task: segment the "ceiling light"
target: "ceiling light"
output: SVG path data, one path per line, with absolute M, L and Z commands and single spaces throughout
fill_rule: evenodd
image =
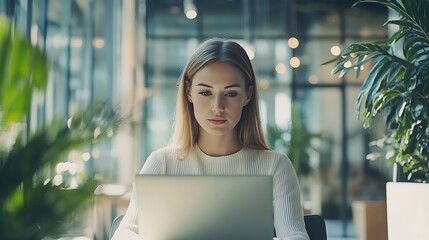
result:
M 197 14 L 197 9 L 195 5 L 193 0 L 184 0 L 183 4 L 184 6 L 184 12 L 186 16 L 188 19 L 192 19 L 196 18 Z

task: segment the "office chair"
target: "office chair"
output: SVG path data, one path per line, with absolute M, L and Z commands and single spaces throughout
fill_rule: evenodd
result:
M 310 239 L 311 240 L 327 240 L 327 234 L 325 222 L 323 218 L 319 215 L 305 215 L 304 217 L 305 227 Z
M 325 222 L 323 218 L 319 215 L 305 215 L 304 217 L 305 227 L 308 234 L 310 238 L 310 240 L 327 240 L 327 235 Z M 124 215 L 119 215 L 113 220 L 110 231 L 110 235 L 109 239 L 111 239 L 113 235 L 120 223 Z
M 118 227 L 124 216 L 125 215 L 120 215 L 118 216 L 113 220 L 110 230 L 109 238 L 110 240 L 113 236 L 115 232 Z

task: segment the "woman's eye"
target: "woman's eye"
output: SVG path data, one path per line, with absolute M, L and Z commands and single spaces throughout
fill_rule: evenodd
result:
M 227 95 L 226 96 L 230 97 L 234 97 L 238 95 L 238 93 L 236 92 L 229 92 L 225 94 Z
M 210 96 L 211 94 L 211 93 L 207 91 L 203 91 L 198 94 L 201 94 L 203 96 Z

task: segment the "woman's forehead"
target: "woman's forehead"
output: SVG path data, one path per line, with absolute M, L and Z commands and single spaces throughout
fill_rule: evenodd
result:
M 240 86 L 245 84 L 245 79 L 241 71 L 236 67 L 233 64 L 221 62 L 213 62 L 208 64 L 207 64 L 197 71 L 194 75 L 192 79 L 193 85 L 198 83 L 213 84 L 225 84 L 229 85 L 234 84 L 239 84 Z

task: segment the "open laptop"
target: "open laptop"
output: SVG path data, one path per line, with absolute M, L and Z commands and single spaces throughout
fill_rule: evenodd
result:
M 274 235 L 273 218 L 273 195 L 272 176 L 170 176 L 138 175 L 135 179 L 136 190 L 138 203 L 138 218 L 139 232 L 143 239 L 158 240 L 207 240 L 214 239 L 219 240 L 240 239 L 253 240 L 272 240 Z

